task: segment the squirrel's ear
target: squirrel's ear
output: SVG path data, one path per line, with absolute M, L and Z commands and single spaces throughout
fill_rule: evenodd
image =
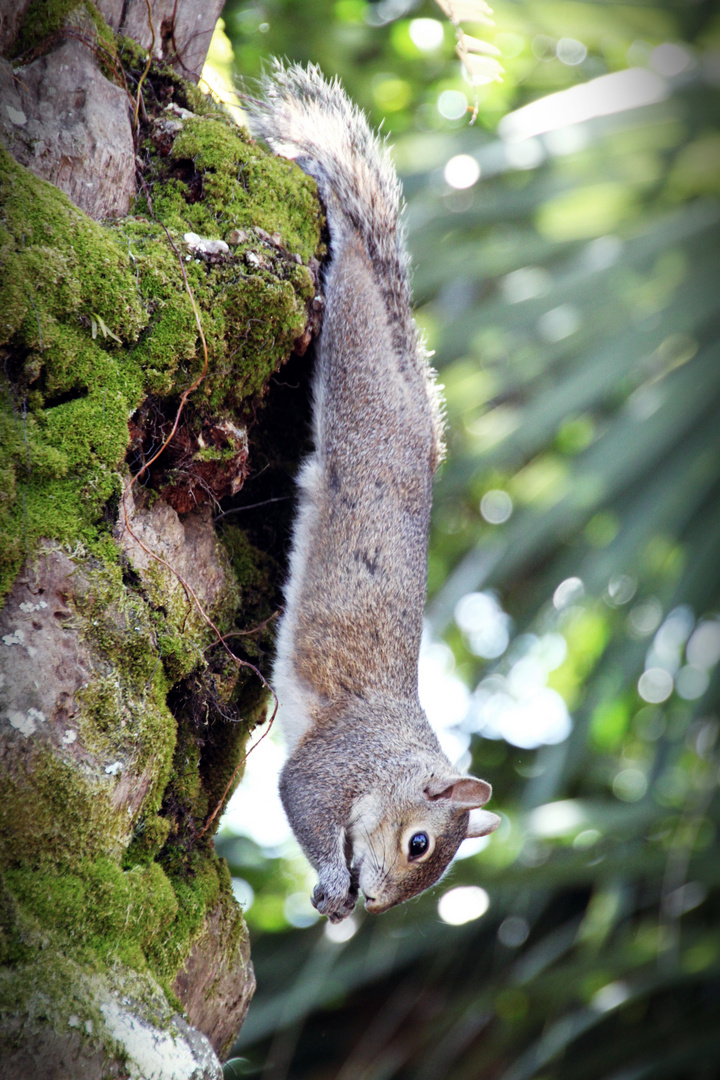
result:
M 426 796 L 431 800 L 446 799 L 452 802 L 454 808 L 458 810 L 469 810 L 483 806 L 490 799 L 492 792 L 491 786 L 483 780 L 467 776 L 450 781 L 439 779 L 428 784 L 425 789 Z
M 501 819 L 498 815 L 478 808 L 470 810 L 468 827 L 466 835 L 467 838 L 484 836 L 494 831 L 499 826 Z

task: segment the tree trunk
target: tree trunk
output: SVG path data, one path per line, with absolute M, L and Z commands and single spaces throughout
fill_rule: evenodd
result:
M 213 853 L 212 834 L 239 774 L 249 732 L 264 716 L 268 696 L 252 668 L 272 646 L 266 626 L 277 599 L 277 569 L 248 533 L 229 525 L 220 535 L 213 521 L 250 476 L 261 429 L 264 458 L 272 457 L 272 421 L 260 406 L 272 376 L 294 351 L 303 353 L 318 318 L 315 271 L 321 221 L 313 183 L 293 166 L 266 155 L 195 85 L 222 2 L 151 0 L 128 0 L 1 1 L 0 10 L 0 301 L 0 772 L 1 1078 L 216 1078 L 255 989 L 246 931 L 225 864 Z

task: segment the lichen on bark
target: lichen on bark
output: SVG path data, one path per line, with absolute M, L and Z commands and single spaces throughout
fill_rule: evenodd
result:
M 60 1076 L 141 1076 L 149 1069 L 129 1054 L 127 1039 L 169 1065 L 157 1077 L 217 1076 L 217 1058 L 232 1041 L 254 987 L 247 937 L 225 864 L 215 856 L 207 820 L 237 781 L 250 730 L 264 715 L 266 697 L 260 680 L 230 656 L 221 640 L 271 617 L 278 579 L 273 562 L 235 526 L 218 533 L 212 522 L 219 500 L 235 496 L 253 468 L 253 431 L 269 381 L 295 348 L 304 352 L 318 316 L 316 258 L 321 252 L 321 219 L 313 182 L 291 164 L 272 158 L 166 63 L 155 63 L 145 82 L 138 138 L 139 188 L 129 214 L 100 223 L 14 159 L 13 139 L 0 152 L 0 599 L 0 885 L 0 1059 L 0 1076 L 35 1075 L 52 1059 Z M 113 36 L 97 5 L 64 1 L 53 6 L 52 48 L 63 49 L 62 28 L 80 12 L 125 69 L 124 85 L 137 87 L 145 57 L 131 41 Z M 44 58 L 41 5 L 30 4 L 16 42 L 34 51 L 24 72 Z M 205 359 L 193 301 L 207 345 L 207 371 L 185 404 L 173 439 L 158 460 L 144 467 L 171 433 L 181 395 L 203 373 Z M 271 646 L 267 629 L 247 639 L 240 660 L 253 661 Z

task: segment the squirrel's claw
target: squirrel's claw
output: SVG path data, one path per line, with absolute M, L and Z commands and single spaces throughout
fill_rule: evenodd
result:
M 352 885 L 348 876 L 347 881 L 341 883 L 337 881 L 323 883 L 319 882 L 312 893 L 311 902 L 319 913 L 326 916 L 333 923 L 339 923 L 349 916 L 354 911 L 358 896 L 357 887 Z

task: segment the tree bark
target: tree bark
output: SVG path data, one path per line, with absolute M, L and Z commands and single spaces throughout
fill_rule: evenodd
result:
M 292 351 L 303 353 L 320 316 L 315 274 L 321 222 L 313 185 L 299 170 L 264 153 L 195 87 L 221 1 L 165 0 L 146 0 L 2 3 L 0 14 L 0 382 L 0 896 L 0 1077 L 205 1079 L 221 1077 L 220 1061 L 237 1033 L 255 987 L 247 934 L 225 864 L 213 853 L 212 834 L 238 775 L 251 728 L 263 719 L 267 694 L 250 668 L 272 646 L 266 622 L 277 600 L 277 570 L 249 535 L 232 525 L 219 534 L 213 520 L 251 474 L 267 385 Z M 226 647 L 255 625 L 240 654 Z

